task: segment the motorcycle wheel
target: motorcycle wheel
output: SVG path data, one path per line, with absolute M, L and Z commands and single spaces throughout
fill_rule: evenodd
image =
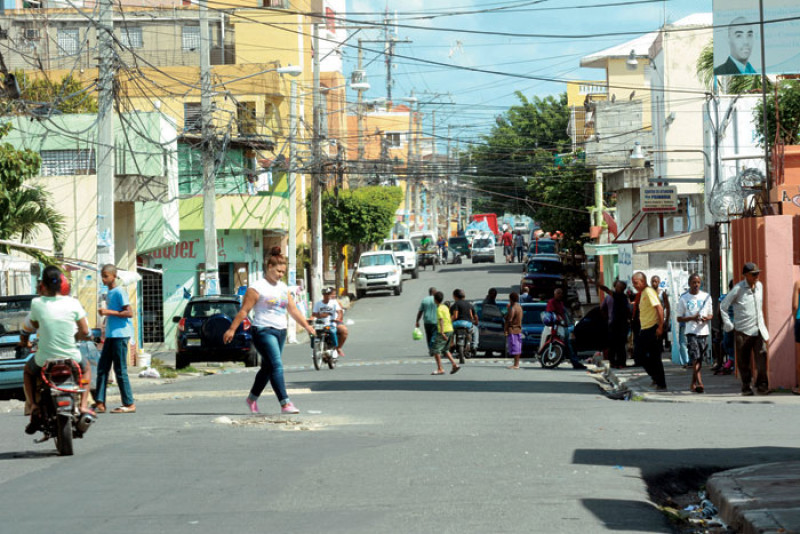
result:
M 68 414 L 57 414 L 57 424 L 56 445 L 59 455 L 64 456 L 69 456 L 73 455 L 72 430 L 72 417 Z
M 461 343 L 459 343 L 458 348 L 458 357 L 460 365 L 465 363 L 465 354 L 466 350 L 464 345 Z
M 542 367 L 550 369 L 555 368 L 561 363 L 564 355 L 564 349 L 560 344 L 551 342 L 545 346 L 539 354 L 539 357 Z
M 330 356 L 328 359 L 328 365 L 329 369 L 333 370 L 336 366 L 337 358 L 333 356 L 333 352 L 337 349 L 333 348 L 332 347 Z
M 313 341 L 312 354 L 312 359 L 314 366 L 316 370 L 320 370 L 322 362 L 322 343 L 319 338 L 315 337 Z

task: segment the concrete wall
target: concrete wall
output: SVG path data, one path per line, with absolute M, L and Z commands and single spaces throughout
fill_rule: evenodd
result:
M 770 336 L 768 347 L 768 369 L 770 388 L 792 388 L 797 386 L 800 380 L 800 367 L 793 335 L 792 292 L 794 282 L 800 278 L 800 266 L 794 262 L 794 251 L 800 247 L 800 216 L 771 216 L 765 217 L 739 219 L 732 222 L 733 258 L 734 281 L 738 283 L 743 279 L 741 272 L 743 264 L 750 261 L 757 263 L 762 270 L 760 280 L 764 288 L 764 314 Z

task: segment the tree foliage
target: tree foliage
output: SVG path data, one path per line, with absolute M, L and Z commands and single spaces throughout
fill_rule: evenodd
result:
M 547 231 L 561 230 L 568 241 L 575 243 L 588 231 L 589 217 L 586 208 L 591 203 L 591 173 L 583 164 L 583 159 L 571 154 L 571 141 L 568 130 L 570 116 L 566 94 L 542 98 L 534 97 L 532 102 L 517 91 L 520 103 L 512 107 L 497 119 L 489 134 L 484 136 L 481 143 L 468 151 L 467 156 L 476 173 L 475 185 L 487 195 L 475 202 L 476 212 L 513 213 L 530 215 Z
M 779 138 L 782 143 L 789 145 L 800 144 L 800 80 L 782 80 L 778 86 L 777 105 L 780 118 L 780 127 Z M 774 91 L 767 94 L 767 114 L 768 146 L 775 144 L 777 127 L 776 114 L 776 100 Z M 754 123 L 758 126 L 759 140 L 762 146 L 764 142 L 763 131 L 763 105 L 760 101 L 755 108 Z
M 338 191 L 338 196 L 326 191 L 322 198 L 322 214 L 323 236 L 326 241 L 342 246 L 347 245 L 362 245 L 369 246 L 382 241 L 389 233 L 394 223 L 395 214 L 402 200 L 402 190 L 398 187 L 369 186 L 356 189 Z
M 0 106 L 9 113 L 18 108 L 17 104 L 21 101 L 27 104 L 27 112 L 46 114 L 53 110 L 57 112 L 66 114 L 83 113 L 96 113 L 98 109 L 97 100 L 93 94 L 85 89 L 80 81 L 70 75 L 64 76 L 61 80 L 53 81 L 47 78 L 29 78 L 24 71 L 16 71 L 14 75 L 20 90 L 20 99 L 0 99 Z
M 38 174 L 41 163 L 39 154 L 28 149 L 19 150 L 8 143 L 0 143 L 0 239 L 18 241 L 23 243 L 32 244 L 39 231 L 44 227 L 48 228 L 53 238 L 55 249 L 60 250 L 63 243 L 64 233 L 64 217 L 49 205 L 51 197 L 41 186 L 30 186 L 25 181 Z M 52 262 L 49 257 L 31 249 L 10 245 L 0 245 L 0 252 L 6 253 L 11 249 L 18 250 L 35 257 L 44 262 Z M 6 136 L 11 128 L 10 122 L 0 126 L 0 139 Z

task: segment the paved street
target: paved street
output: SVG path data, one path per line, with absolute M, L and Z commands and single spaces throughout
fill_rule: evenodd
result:
M 288 346 L 284 354 L 290 395 L 302 412 L 299 416 L 281 417 L 274 395 L 267 391 L 260 401 L 262 416 L 247 415 L 244 399 L 255 374 L 247 369 L 168 381 L 134 380 L 138 414 L 103 415 L 70 459 L 55 456 L 53 443 L 36 444 L 22 432 L 25 422 L 20 403 L 0 402 L 0 512 L 4 532 L 162 533 L 349 532 L 671 532 L 668 522 L 649 500 L 646 479 L 680 468 L 737 466 L 797 458 L 800 434 L 796 407 L 789 403 L 711 404 L 622 402 L 605 399 L 592 375 L 568 367 L 548 371 L 528 362 L 520 372 L 506 369 L 507 361 L 491 358 L 472 360 L 458 375 L 430 376 L 434 367 L 421 342 L 410 339 L 418 303 L 432 284 L 449 295 L 456 286 L 465 289 L 469 298 L 481 298 L 491 285 L 506 293 L 519 282 L 519 265 L 466 264 L 422 272 L 419 280 L 407 280 L 401 297 L 373 295 L 356 303 L 346 316 L 353 322 L 344 360 L 336 370 L 313 371 L 307 344 Z

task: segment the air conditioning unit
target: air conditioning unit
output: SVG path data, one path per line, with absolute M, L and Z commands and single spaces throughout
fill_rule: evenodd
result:
M 24 39 L 27 40 L 32 41 L 36 41 L 40 40 L 40 30 L 38 29 L 25 29 L 24 32 Z
M 0 39 L 4 39 L 2 40 L 8 39 L 8 30 L 0 28 Z

